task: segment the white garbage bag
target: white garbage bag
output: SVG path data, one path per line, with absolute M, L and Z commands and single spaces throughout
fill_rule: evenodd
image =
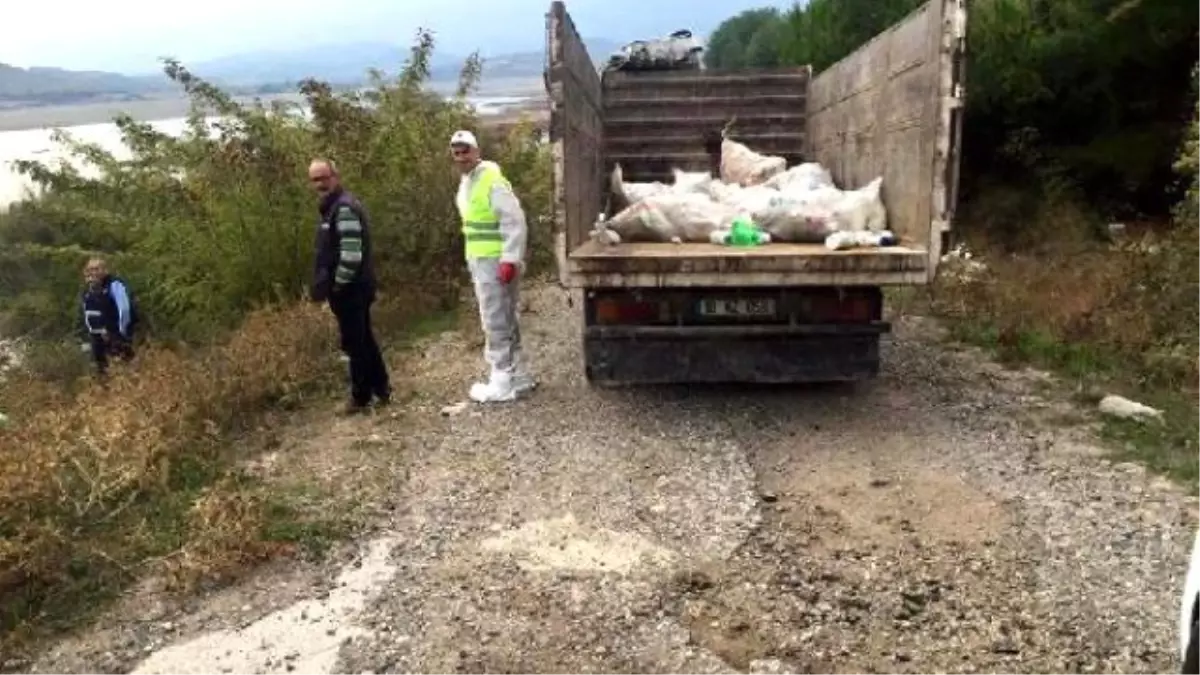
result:
M 651 70 L 696 70 L 703 69 L 702 54 L 704 47 L 700 40 L 694 37 L 689 29 L 677 30 L 666 37 L 647 40 L 638 40 L 628 43 L 611 55 L 605 69 L 610 70 L 642 71 Z
M 781 193 L 779 191 L 761 185 L 757 186 L 743 187 L 739 185 L 713 180 L 708 186 L 708 194 L 717 202 L 738 208 L 748 215 L 753 212 L 762 209 L 767 208 L 779 198 Z
M 753 218 L 760 228 L 771 235 L 772 241 L 796 243 L 823 243 L 830 234 L 837 232 L 838 226 L 833 211 L 823 206 L 781 196 L 778 200 L 767 208 L 755 213 Z
M 648 197 L 665 193 L 670 190 L 670 186 L 657 182 L 647 183 L 627 182 L 623 181 L 623 172 L 621 167 L 618 163 L 613 169 L 610 180 L 610 185 L 612 192 L 623 200 L 626 205 L 633 205 Z
M 716 201 L 736 208 L 740 213 L 749 217 L 765 232 L 770 235 L 770 241 L 798 243 L 822 243 L 829 234 L 837 229 L 832 207 L 841 197 L 841 191 L 792 194 L 761 185 L 744 187 L 714 181 L 710 186 L 710 193 Z M 822 200 L 806 199 L 810 194 L 825 198 Z
M 593 239 L 603 244 L 614 245 L 624 242 L 653 242 L 694 243 L 709 242 L 713 231 L 730 229 L 733 221 L 740 215 L 736 209 L 716 202 L 706 195 L 695 193 L 679 194 L 667 193 L 649 197 L 619 212 L 610 219 L 599 218 L 592 233 Z
M 710 172 L 686 172 L 676 168 L 672 170 L 674 178 L 671 191 L 677 194 L 697 193 L 702 194 L 709 194 L 711 185 L 713 178 Z
M 856 190 L 844 191 L 833 211 L 840 230 L 854 232 L 866 231 L 881 232 L 887 229 L 887 214 L 880 194 L 882 183 L 882 177 L 877 177 L 866 185 Z
M 735 141 L 725 138 L 721 145 L 720 177 L 724 182 L 747 186 L 759 185 L 786 170 L 786 159 L 782 157 L 762 155 Z
M 769 178 L 763 185 L 785 191 L 809 191 L 824 187 L 835 187 L 831 174 L 828 169 L 817 163 L 808 162 L 792 167 L 783 172 Z
M 788 199 L 833 210 L 844 199 L 844 192 L 836 187 L 832 186 L 824 186 L 813 189 L 801 189 L 794 185 L 790 185 L 786 188 L 778 191 Z

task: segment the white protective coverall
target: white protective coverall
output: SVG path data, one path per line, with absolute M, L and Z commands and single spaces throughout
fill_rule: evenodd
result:
M 467 262 L 478 303 L 482 327 L 485 337 L 485 358 L 490 368 L 489 381 L 472 384 L 470 398 L 479 402 L 513 401 L 517 396 L 533 389 L 537 385 L 524 360 L 519 325 L 519 290 L 527 244 L 527 225 L 525 215 L 518 199 L 506 181 L 497 181 L 490 191 L 490 205 L 498 219 L 503 246 L 500 258 L 468 258 Z M 470 172 L 461 177 L 456 202 L 460 215 L 467 212 L 468 196 L 485 167 L 497 165 L 484 160 Z M 498 271 L 502 262 L 517 265 L 518 275 L 508 283 L 501 282 Z

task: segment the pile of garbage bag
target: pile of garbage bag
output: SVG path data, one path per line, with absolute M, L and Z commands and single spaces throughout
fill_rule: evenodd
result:
M 806 162 L 789 168 L 784 158 L 759 154 L 741 143 L 725 138 L 721 145 L 720 178 L 715 178 L 708 172 L 686 172 L 675 168 L 672 184 L 625 182 L 620 164 L 615 167 L 609 180 L 613 193 L 628 206 L 608 219 L 602 213 L 593 230 L 594 240 L 610 245 L 631 242 L 713 243 L 752 242 L 738 245 L 757 245 L 776 242 L 825 244 L 830 250 L 894 245 L 897 239 L 887 229 L 887 213 L 881 198 L 882 176 L 856 189 L 844 190 L 836 186 L 828 169 L 817 163 Z M 757 235 L 745 235 L 749 226 Z
M 690 30 L 683 29 L 675 32 L 666 37 L 647 40 L 640 40 L 629 43 L 611 55 L 604 69 L 606 71 L 648 71 L 699 70 L 703 69 L 702 53 L 704 48 L 698 39 L 693 36 Z

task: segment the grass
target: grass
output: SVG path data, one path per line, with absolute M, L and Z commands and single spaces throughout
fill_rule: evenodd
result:
M 326 307 L 303 301 L 311 270 L 315 198 L 305 177 L 314 156 L 334 158 L 347 188 L 361 198 L 369 213 L 380 292 L 372 320 L 387 349 L 404 349 L 420 336 L 452 327 L 466 279 L 447 142 L 454 129 L 475 128 L 487 157 L 500 163 L 522 202 L 530 228 L 529 263 L 536 272 L 553 259 L 550 249 L 550 154 L 528 121 L 496 129 L 480 123 L 466 97 L 477 89 L 480 61 L 468 58 L 456 95 L 443 99 L 428 80 L 433 36 L 421 30 L 400 73 L 372 78 L 370 90 L 338 94 L 320 82 L 303 82 L 297 96 L 311 111 L 311 120 L 240 101 L 171 62 L 164 69 L 186 94 L 192 115 L 182 136 L 166 136 L 128 117 L 115 121 L 132 156 L 125 160 L 89 144 L 66 141 L 68 151 L 94 172 L 35 162 L 18 167 L 47 191 L 0 214 L 0 333 L 40 339 L 23 371 L 0 386 L 0 407 L 11 421 L 0 433 L 0 655 L 27 654 L 43 637 L 91 618 L 129 584 L 148 575 L 163 578 L 171 591 L 185 592 L 231 581 L 259 562 L 280 556 L 317 556 L 355 528 L 375 490 L 337 490 L 321 469 L 281 460 L 279 476 L 258 476 L 251 461 L 307 407 L 346 394 L 334 323 Z M 87 359 L 65 335 L 78 321 L 79 270 L 86 258 L 101 254 L 135 289 L 149 339 L 131 365 L 116 364 L 106 390 L 90 379 Z M 370 456 L 378 449 L 349 445 L 347 455 L 391 467 L 390 458 Z M 212 112 L 223 119 L 215 132 L 203 120 Z
M 1096 224 L 1088 220 L 1083 209 L 1069 203 L 1048 203 L 1027 229 L 1044 235 L 1022 243 L 1019 254 L 976 236 L 974 263 L 983 263 L 971 271 L 972 262 L 954 260 L 944 263 L 932 293 L 932 310 L 946 320 L 952 338 L 990 350 L 1003 363 L 1032 365 L 1056 373 L 1084 404 L 1094 406 L 1104 394 L 1115 393 L 1163 410 L 1163 423 L 1104 418 L 1101 431 L 1117 458 L 1134 460 L 1194 488 L 1199 482 L 1197 412 L 1198 347 L 1197 234 L 1194 224 L 1164 225 L 1126 241 L 1106 242 L 1095 237 Z M 971 216 L 989 208 L 986 197 L 966 212 L 964 230 L 986 233 L 989 224 Z
M 265 438 L 294 418 L 288 410 L 330 400 L 331 390 L 341 391 L 344 365 L 336 357 L 336 331 L 325 307 L 305 304 L 255 312 L 226 342 L 186 354 L 150 345 L 126 371 L 116 368 L 107 389 L 84 379 L 68 389 L 30 374 L 0 390 L 0 402 L 12 421 L 0 434 L 0 566 L 0 653 L 27 654 L 42 638 L 91 620 L 128 585 L 149 574 L 160 575 L 169 591 L 188 592 L 230 582 L 261 561 L 281 556 L 319 557 L 358 527 L 351 496 L 329 494 L 314 482 L 265 480 L 244 471 L 245 460 L 263 449 Z M 455 315 L 440 308 L 394 302 L 380 312 L 385 343 L 403 349 L 419 337 L 453 326 Z
M 1197 427 L 1197 406 L 1195 392 L 1157 388 L 1138 383 L 1139 373 L 1130 371 L 1128 363 L 1094 345 L 1062 342 L 1047 334 L 1035 331 L 1020 332 L 1011 340 L 1003 341 L 995 323 L 958 319 L 950 322 L 950 336 L 957 341 L 987 349 L 1002 363 L 1014 366 L 1028 365 L 1052 372 L 1065 382 L 1081 405 L 1094 408 L 1104 394 L 1117 393 L 1163 411 L 1163 423 L 1136 421 L 1105 417 L 1101 419 L 1101 436 L 1107 443 L 1115 459 L 1135 461 L 1192 488 L 1200 487 L 1200 466 L 1197 461 L 1200 443 Z M 1072 423 L 1087 422 L 1087 417 L 1073 418 Z

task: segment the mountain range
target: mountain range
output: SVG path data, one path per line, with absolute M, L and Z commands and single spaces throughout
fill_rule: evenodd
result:
M 520 79 L 528 82 L 541 76 L 544 61 L 546 0 L 508 0 L 500 4 L 474 3 L 464 0 L 355 0 L 311 14 L 296 6 L 297 15 L 281 21 L 269 9 L 288 6 L 287 0 L 244 2 L 221 0 L 196 25 L 225 27 L 220 36 L 187 30 L 188 23 L 147 19 L 142 26 L 161 25 L 163 30 L 133 44 L 138 30 L 122 28 L 103 41 L 95 35 L 56 52 L 37 50 L 41 54 L 61 54 L 61 64 L 103 63 L 108 65 L 82 72 L 50 68 L 21 69 L 0 64 L 0 107 L 109 98 L 160 96 L 178 89 L 156 70 L 151 53 L 230 55 L 181 58 L 181 62 L 191 71 L 235 93 L 282 93 L 293 90 L 297 81 L 311 77 L 346 86 L 362 82 L 366 71 L 373 67 L 395 74 L 407 56 L 407 48 L 413 27 L 422 26 L 434 32 L 433 80 L 444 85 L 455 80 L 466 54 L 479 47 L 485 59 L 483 90 L 504 89 L 494 81 Z M 707 36 L 725 20 L 745 10 L 767 6 L 783 8 L 804 4 L 805 0 L 724 0 L 719 3 L 698 3 L 693 0 L 568 0 L 571 18 L 586 39 L 591 56 L 599 62 L 629 40 L 653 38 L 687 27 L 698 36 Z M 253 52 L 239 49 L 238 45 L 256 45 Z M 5 44 L 0 39 L 0 61 L 4 60 Z M 306 6 L 320 6 L 319 0 L 306 0 Z M 50 65 L 33 59 L 29 65 Z
M 347 84 L 362 81 L 366 68 L 373 67 L 392 73 L 397 72 L 408 57 L 408 49 L 387 43 L 365 42 L 302 48 L 285 51 L 266 51 L 245 53 L 199 63 L 188 67 L 200 76 L 234 86 L 253 86 L 266 83 L 296 81 L 309 77 L 327 81 Z M 541 76 L 545 58 L 543 49 L 494 54 L 484 54 L 484 75 L 489 78 Z M 431 81 L 456 80 L 467 55 L 439 53 L 435 51 L 431 63 Z M 603 59 L 622 45 L 618 42 L 601 38 L 586 39 L 590 55 L 597 60 Z
M 385 43 L 363 42 L 277 51 L 249 52 L 197 63 L 184 63 L 191 72 L 236 93 L 270 93 L 293 89 L 296 82 L 311 77 L 338 85 L 351 86 L 364 82 L 368 68 L 377 68 L 388 74 L 396 73 L 408 57 L 408 49 Z M 0 107 L 63 104 L 101 100 L 130 100 L 176 91 L 177 87 L 163 75 L 131 75 L 99 71 L 81 71 L 42 67 L 20 68 L 0 63 Z M 545 57 L 542 49 L 484 56 L 484 80 L 541 77 Z M 436 83 L 456 81 L 467 55 L 435 53 L 430 64 L 431 80 Z M 590 55 L 599 62 L 621 46 L 617 41 L 601 38 L 586 39 Z

